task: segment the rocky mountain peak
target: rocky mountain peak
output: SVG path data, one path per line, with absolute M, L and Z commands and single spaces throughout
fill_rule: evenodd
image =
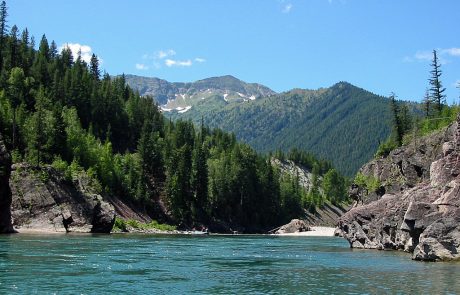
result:
M 182 111 L 185 107 L 194 105 L 203 100 L 212 96 L 218 96 L 226 102 L 233 101 L 237 102 L 242 101 L 254 100 L 258 98 L 277 94 L 273 90 L 263 85 L 255 83 L 247 83 L 233 76 L 229 75 L 208 78 L 192 82 L 170 82 L 158 78 L 150 77 L 143 77 L 132 75 L 125 75 L 126 81 L 130 86 L 139 91 L 140 95 L 151 95 L 161 105 L 167 110 L 179 108 L 178 111 Z

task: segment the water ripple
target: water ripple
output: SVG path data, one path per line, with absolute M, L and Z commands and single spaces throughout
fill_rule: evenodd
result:
M 244 293 L 259 294 L 383 294 L 389 293 L 404 294 L 460 294 L 460 288 L 457 277 L 460 272 L 460 263 L 423 263 L 411 261 L 406 253 L 351 250 L 343 239 L 335 238 L 251 236 L 215 236 L 201 237 L 145 235 L 55 235 L 51 236 L 29 235 L 9 235 L 0 237 L 0 294 L 43 294 L 61 293 L 80 294 L 238 294 Z

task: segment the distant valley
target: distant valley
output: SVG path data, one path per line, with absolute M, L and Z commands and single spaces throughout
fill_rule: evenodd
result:
M 157 101 L 166 117 L 173 119 L 190 119 L 197 124 L 203 120 L 205 124 L 235 133 L 237 137 L 263 153 L 274 151 L 278 149 L 285 151 L 295 147 L 309 151 L 321 158 L 329 160 L 345 175 L 353 176 L 362 164 L 371 159 L 378 145 L 388 137 L 390 130 L 391 113 L 388 98 L 377 95 L 346 82 L 340 82 L 330 87 L 314 90 L 294 89 L 288 92 L 278 93 L 265 86 L 255 83 L 247 83 L 232 76 L 214 77 L 190 83 L 172 83 L 161 79 L 126 75 L 126 82 L 143 95 L 150 95 Z

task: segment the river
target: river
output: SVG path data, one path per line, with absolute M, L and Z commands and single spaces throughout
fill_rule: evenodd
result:
M 97 235 L 60 234 L 46 235 L 17 234 L 0 236 L 0 294 L 249 294 L 375 294 L 388 293 L 411 294 L 460 294 L 460 263 L 429 263 L 412 261 L 408 254 L 400 252 L 350 249 L 347 242 L 341 238 L 329 237 L 226 236 L 143 235 L 127 234 Z

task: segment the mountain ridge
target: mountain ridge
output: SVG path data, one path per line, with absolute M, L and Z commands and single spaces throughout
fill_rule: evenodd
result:
M 280 93 L 270 92 L 270 95 L 259 96 L 255 99 L 228 99 L 220 92 L 216 91 L 205 98 L 194 99 L 183 94 L 175 94 L 178 98 L 161 105 L 164 114 L 171 119 L 189 119 L 198 124 L 202 121 L 207 125 L 235 133 L 238 139 L 249 144 L 262 154 L 278 150 L 287 151 L 293 148 L 298 148 L 310 151 L 319 157 L 331 161 L 342 173 L 351 176 L 365 163 L 372 158 L 380 142 L 384 141 L 390 133 L 391 111 L 388 98 L 378 95 L 345 81 L 340 81 L 329 87 L 313 90 L 296 88 Z M 224 79 L 228 77 L 241 81 L 231 76 L 222 76 L 209 79 Z M 136 85 L 127 79 L 128 84 L 136 89 Z M 254 83 L 250 85 L 261 85 Z
M 215 95 L 222 95 L 226 101 L 231 99 L 254 100 L 260 97 L 272 95 L 276 94 L 276 92 L 261 84 L 257 83 L 247 83 L 231 75 L 217 76 L 198 80 L 194 82 L 171 82 L 155 77 L 145 77 L 133 75 L 125 75 L 126 82 L 132 87 L 138 90 L 141 96 L 150 95 L 161 105 L 168 106 L 170 102 L 181 98 L 185 101 L 187 99 L 203 99 Z M 183 107 L 183 104 L 176 102 L 175 106 Z

